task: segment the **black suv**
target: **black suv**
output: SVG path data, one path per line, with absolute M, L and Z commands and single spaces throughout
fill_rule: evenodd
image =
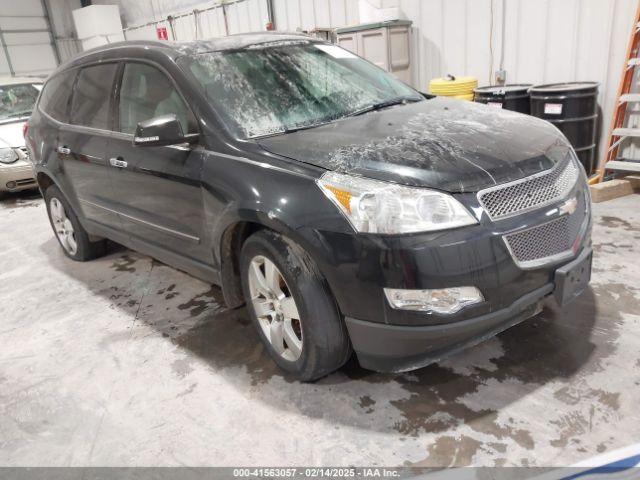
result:
M 278 364 L 301 380 L 314 380 L 340 367 L 355 351 L 362 366 L 381 371 L 403 371 L 418 368 L 493 335 L 535 314 L 546 296 L 565 304 L 586 288 L 591 272 L 590 200 L 584 171 L 562 133 L 545 121 L 472 103 L 423 95 L 368 62 L 336 46 L 300 35 L 254 34 L 183 44 L 125 42 L 90 51 L 57 69 L 47 81 L 29 123 L 27 142 L 55 233 L 66 255 L 82 262 L 103 254 L 107 238 L 220 286 L 229 308 L 246 304 L 265 346 Z

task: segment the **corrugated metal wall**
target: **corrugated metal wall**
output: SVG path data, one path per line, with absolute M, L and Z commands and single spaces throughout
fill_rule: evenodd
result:
M 66 61 L 81 51 L 81 46 L 76 37 L 72 15 L 72 11 L 81 7 L 81 0 L 49 0 L 49 12 L 51 16 L 52 27 L 59 53 L 61 62 Z
M 25 0 L 20 2 L 14 2 L 3 4 L 0 10 L 0 74 L 10 75 L 34 75 L 45 74 L 52 70 L 57 64 L 56 53 L 52 46 L 51 34 L 44 6 L 41 0 Z
M 79 52 L 78 42 L 73 37 L 73 25 L 71 19 L 71 10 L 80 7 L 80 0 L 58 0 L 48 3 L 48 9 L 45 9 L 45 3 L 41 0 L 31 0 L 9 1 L 5 0 L 0 9 L 0 75 L 46 75 L 58 65 L 58 54 L 61 62 L 66 60 Z M 57 48 L 57 55 L 53 47 L 52 37 Z M 46 16 L 47 11 L 50 16 L 48 23 Z
M 224 6 L 226 13 L 226 23 L 222 6 L 215 2 L 205 2 L 191 7 L 189 11 L 183 12 L 179 10 L 168 13 L 176 17 L 173 23 L 173 29 L 167 20 L 162 20 L 154 24 L 140 27 L 125 28 L 125 36 L 127 40 L 138 39 L 157 39 L 156 27 L 166 27 L 172 40 L 185 41 L 223 36 L 227 34 L 233 34 L 264 30 L 268 20 L 268 13 L 266 0 L 239 0 Z M 194 14 L 194 10 L 198 10 L 200 13 Z M 149 22 L 153 19 L 145 19 Z M 168 14 L 161 17 L 166 18 Z
M 298 29 L 307 30 L 315 28 L 332 28 L 355 24 L 359 22 L 358 0 L 273 0 L 276 25 L 279 30 L 294 31 Z
M 415 87 L 426 90 L 430 79 L 447 74 L 478 76 L 481 85 L 488 84 L 493 71 L 498 68 L 502 55 L 509 83 L 544 83 L 583 80 L 593 80 L 601 83 L 600 95 L 603 129 L 608 133 L 609 126 L 626 48 L 638 0 L 394 0 L 381 0 L 382 7 L 399 6 L 408 19 L 414 21 L 413 54 L 414 74 L 413 83 Z M 358 0 L 274 0 L 276 24 L 279 30 L 310 29 L 316 27 L 337 27 L 358 22 Z M 505 9 L 504 49 L 502 42 L 502 19 L 503 5 Z

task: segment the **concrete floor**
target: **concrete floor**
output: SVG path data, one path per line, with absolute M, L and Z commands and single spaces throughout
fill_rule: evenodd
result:
M 23 194 L 0 203 L 0 466 L 275 465 L 436 466 L 455 465 L 565 465 L 639 441 L 640 425 L 640 196 L 630 196 L 594 206 L 596 222 L 593 234 L 596 254 L 592 288 L 573 307 L 560 312 L 552 306 L 530 320 L 446 362 L 404 375 L 383 375 L 362 370 L 355 362 L 315 384 L 298 384 L 285 378 L 265 355 L 244 309 L 229 312 L 222 307 L 220 291 L 147 257 L 116 247 L 109 256 L 90 263 L 75 263 L 64 257 L 53 237 L 41 199 Z

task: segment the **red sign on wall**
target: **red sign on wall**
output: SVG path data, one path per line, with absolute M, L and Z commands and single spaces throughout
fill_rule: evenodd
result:
M 157 38 L 160 40 L 168 40 L 168 32 L 166 27 L 157 27 Z

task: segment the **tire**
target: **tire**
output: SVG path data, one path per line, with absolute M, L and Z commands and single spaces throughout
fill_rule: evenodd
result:
M 302 248 L 286 237 L 269 230 L 262 230 L 248 238 L 242 248 L 240 260 L 243 291 L 252 320 L 266 349 L 277 365 L 300 381 L 314 381 L 340 368 L 350 357 L 352 352 L 347 330 L 335 300 L 313 260 Z M 273 263 L 280 275 L 280 290 L 267 301 L 267 295 L 258 292 L 260 286 L 252 269 L 258 268 L 266 282 L 270 271 L 272 279 L 275 274 L 266 261 Z M 298 313 L 298 320 L 289 320 L 291 312 Z M 284 344 L 279 340 L 284 337 Z M 269 339 L 273 336 L 275 341 Z
M 44 191 L 44 198 L 51 226 L 58 241 L 65 255 L 76 261 L 88 261 L 103 256 L 106 252 L 106 240 L 101 240 L 94 242 L 91 241 L 88 234 L 79 221 L 77 216 L 69 203 L 57 186 L 51 185 Z M 62 208 L 62 213 L 65 218 L 60 223 L 60 208 Z M 69 240 L 69 234 L 73 240 Z

